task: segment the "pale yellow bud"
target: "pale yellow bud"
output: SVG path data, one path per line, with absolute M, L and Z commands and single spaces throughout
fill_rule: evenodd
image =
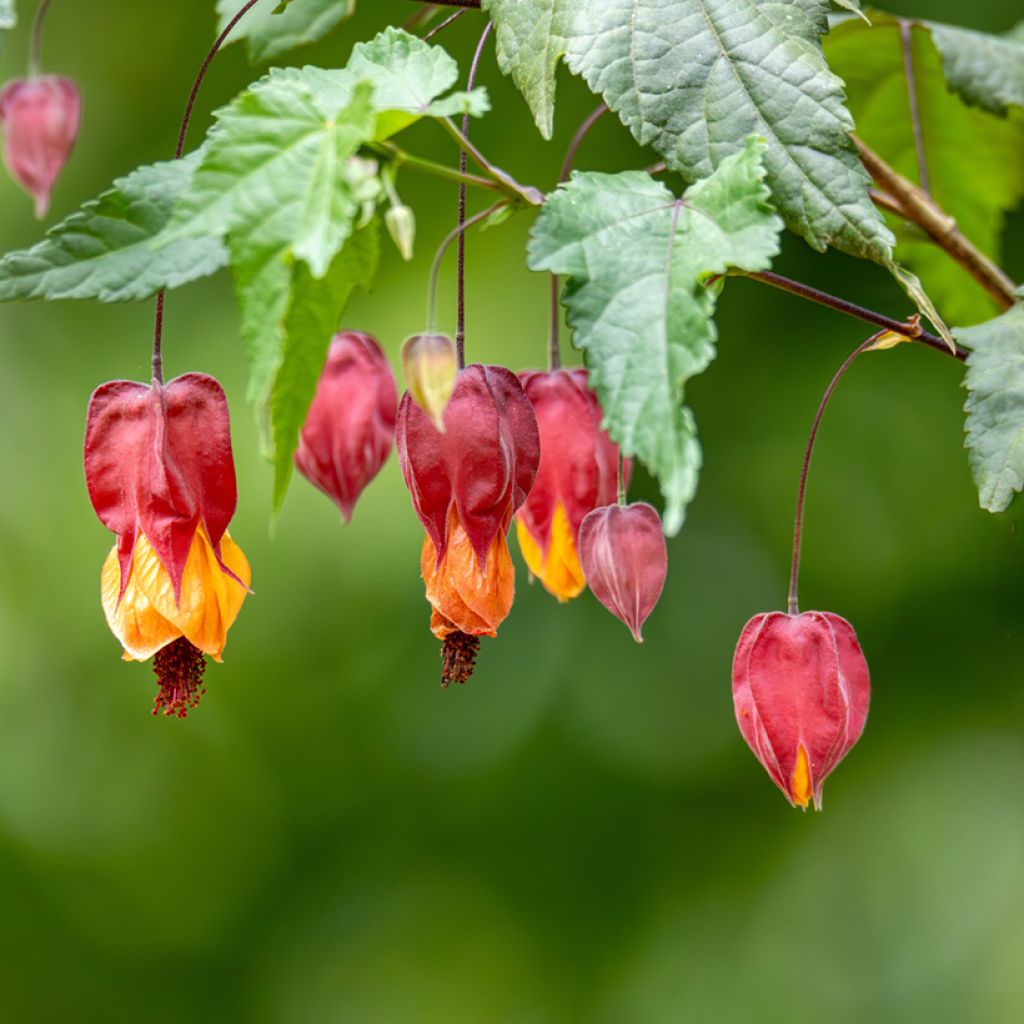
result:
M 430 418 L 439 431 L 444 431 L 443 414 L 454 389 L 458 368 L 457 354 L 453 342 L 445 335 L 433 334 L 413 335 L 404 342 L 402 349 L 402 364 L 407 387 L 414 400 Z
M 392 206 L 385 212 L 384 217 L 385 224 L 391 237 L 403 259 L 407 261 L 412 260 L 416 229 L 415 217 L 411 208 L 402 204 Z

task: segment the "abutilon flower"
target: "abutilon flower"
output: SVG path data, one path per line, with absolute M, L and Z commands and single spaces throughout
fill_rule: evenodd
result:
M 394 376 L 383 352 L 375 339 L 362 332 L 343 332 L 333 337 L 315 396 L 300 434 L 300 440 L 294 459 L 296 467 L 313 484 L 336 502 L 346 523 L 350 521 L 354 507 L 361 493 L 382 467 L 392 449 L 398 400 Z
M 517 377 L 506 368 L 473 364 L 460 371 L 444 415 L 444 432 L 440 431 L 407 391 L 400 402 L 396 434 L 401 469 L 416 511 L 426 531 L 421 557 L 421 569 L 432 608 L 431 630 L 442 641 L 442 684 L 467 682 L 473 668 L 481 636 L 493 636 L 511 608 L 514 591 L 514 569 L 505 539 L 513 514 L 523 504 L 536 476 L 539 459 L 539 442 L 536 417 Z
M 81 113 L 81 97 L 76 85 L 71 79 L 59 76 L 40 76 L 9 81 L 0 92 L 0 122 L 3 126 L 5 138 L 4 151 L 5 161 L 12 175 L 35 199 L 36 218 L 43 218 L 48 211 L 52 189 L 61 170 L 69 158 L 77 136 Z
M 733 695 L 737 722 L 747 744 L 792 805 L 806 808 L 811 799 L 820 811 L 824 780 L 861 737 L 868 711 L 870 687 L 868 667 L 852 626 L 843 617 L 827 612 L 810 611 L 796 614 L 773 612 L 756 615 L 745 626 L 738 643 L 733 664 Z
M 537 478 L 525 504 L 516 515 L 517 536 L 522 553 L 531 573 L 562 602 L 579 595 L 587 584 L 578 556 L 579 532 L 583 518 L 597 507 L 614 503 L 617 494 L 618 448 L 601 427 L 602 413 L 596 396 L 588 387 L 586 369 L 528 371 L 518 375 L 537 415 L 541 446 L 541 458 Z M 623 471 L 628 481 L 629 463 L 625 463 Z
M 642 642 L 641 628 L 660 598 L 667 574 L 667 548 L 660 518 L 652 506 L 643 502 L 626 505 L 612 505 L 596 509 L 584 518 L 579 535 L 581 563 L 587 583 L 597 599 L 629 628 L 636 642 Z
M 209 376 L 190 372 L 164 385 L 121 381 L 106 382 L 93 393 L 88 410 L 84 451 L 86 481 L 92 505 L 102 523 L 118 537 L 102 569 L 101 602 L 110 628 L 124 648 L 124 660 L 153 660 L 159 688 L 154 710 L 183 717 L 200 701 L 206 654 L 220 662 L 228 630 L 243 603 L 250 580 L 249 564 L 226 530 L 236 508 L 236 487 L 226 399 L 219 383 Z

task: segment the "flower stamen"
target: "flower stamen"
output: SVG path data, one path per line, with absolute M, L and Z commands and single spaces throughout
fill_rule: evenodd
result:
M 160 690 L 155 699 L 152 715 L 162 713 L 168 717 L 186 718 L 189 710 L 195 708 L 206 691 L 203 681 L 206 664 L 205 655 L 184 637 L 180 637 L 156 652 L 153 662 L 153 667 Z
M 457 631 L 445 637 L 441 651 L 442 669 L 441 685 L 446 689 L 450 683 L 465 684 L 472 676 L 480 646 L 479 637 Z

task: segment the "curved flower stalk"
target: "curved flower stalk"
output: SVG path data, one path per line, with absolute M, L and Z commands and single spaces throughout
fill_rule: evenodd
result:
M 821 810 L 823 782 L 861 737 L 865 725 L 870 697 L 869 669 L 852 626 L 843 618 L 832 613 L 812 611 L 795 614 L 773 612 L 757 615 L 747 623 L 738 642 L 733 663 L 733 694 L 736 717 L 743 738 L 771 777 L 793 806 L 807 807 L 812 800 L 815 808 Z
M 585 516 L 596 508 L 616 501 L 618 448 L 601 426 L 602 413 L 596 396 L 589 388 L 586 369 L 527 371 L 519 376 L 536 413 L 541 443 L 541 458 L 537 478 L 524 506 L 515 514 L 519 546 L 532 575 L 540 580 L 546 589 L 562 602 L 575 598 L 587 585 L 579 558 L 579 531 Z M 627 484 L 630 467 L 628 461 L 623 468 Z
M 349 522 L 359 496 L 381 469 L 392 450 L 398 400 L 394 376 L 379 343 L 367 333 L 343 332 L 333 338 L 315 396 L 302 429 L 294 461 L 299 471 L 338 505 L 345 523 Z
M 98 517 L 118 538 L 102 570 L 102 604 L 110 628 L 124 648 L 124 660 L 153 660 L 159 688 L 154 711 L 182 717 L 200 701 L 206 654 L 220 662 L 228 630 L 244 601 L 250 580 L 249 564 L 226 530 L 236 508 L 236 487 L 226 399 L 220 384 L 210 376 L 190 372 L 165 385 L 113 380 L 98 387 L 89 402 L 84 451 L 85 473 L 90 499 Z
M 439 431 L 407 391 L 400 402 L 396 438 L 401 468 L 416 511 L 426 531 L 420 566 L 432 608 L 431 631 L 444 642 L 442 684 L 466 682 L 472 673 L 481 636 L 493 636 L 511 608 L 514 592 L 514 569 L 505 539 L 513 514 L 522 505 L 534 482 L 540 457 L 537 424 L 533 409 L 517 377 L 506 368 L 473 364 L 460 371 L 444 414 L 444 432 Z
M 69 158 L 77 137 L 81 115 L 81 96 L 75 83 L 67 77 L 49 75 L 9 81 L 0 92 L 0 120 L 4 133 L 4 158 L 12 176 L 35 200 L 35 215 L 41 220 L 49 210 L 51 193 L 60 172 Z

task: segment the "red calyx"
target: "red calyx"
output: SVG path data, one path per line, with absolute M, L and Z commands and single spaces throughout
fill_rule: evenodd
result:
M 368 334 L 344 331 L 333 338 L 315 396 L 300 435 L 300 443 L 295 455 L 295 466 L 308 480 L 336 502 L 346 523 L 350 521 L 354 507 L 361 493 L 383 466 L 393 446 L 398 399 L 394 376 L 380 345 Z
M 627 506 L 613 505 L 596 509 L 584 518 L 579 534 L 581 566 L 591 591 L 606 608 L 627 625 L 636 641 L 642 642 L 641 628 L 660 598 L 667 574 L 667 548 L 660 518 L 654 508 L 646 503 L 635 503 Z
M 584 517 L 597 507 L 614 503 L 617 495 L 618 448 L 601 427 L 602 412 L 596 396 L 588 387 L 586 369 L 578 368 L 552 371 L 526 371 L 519 375 L 525 392 L 535 409 L 541 442 L 541 458 L 536 480 L 518 516 L 546 556 L 556 505 L 563 505 L 575 542 Z M 628 483 L 629 463 L 623 469 Z
M 853 628 L 845 619 L 832 613 L 811 611 L 798 614 L 775 612 L 759 614 L 746 624 L 737 645 L 733 665 L 733 694 L 737 722 L 748 745 L 790 802 L 805 807 L 811 798 L 820 811 L 823 781 L 861 737 L 869 708 L 870 688 L 868 667 Z
M 473 364 L 460 371 L 444 414 L 445 431 L 441 433 L 406 391 L 399 405 L 396 440 L 403 475 L 417 513 L 435 547 L 439 566 L 447 549 L 446 527 L 449 508 L 453 503 L 482 569 L 494 538 L 508 529 L 513 513 L 523 504 L 536 476 L 540 456 L 538 430 L 533 409 L 516 375 L 502 367 Z
M 72 80 L 58 76 L 42 76 L 29 79 L 11 80 L 0 91 L 0 118 L 5 134 L 4 156 L 11 174 L 35 199 L 35 211 L 38 218 L 44 217 L 48 211 L 51 193 L 59 173 L 69 158 L 77 136 L 81 113 L 81 95 Z
M 98 517 L 118 538 L 122 593 L 127 584 L 137 533 L 142 530 L 170 575 L 179 597 L 182 577 L 195 531 L 202 524 L 215 553 L 234 513 L 237 495 L 226 398 L 218 381 L 206 375 L 190 372 L 164 385 L 121 381 L 106 382 L 94 391 L 88 409 L 84 452 L 85 472 L 90 499 Z

